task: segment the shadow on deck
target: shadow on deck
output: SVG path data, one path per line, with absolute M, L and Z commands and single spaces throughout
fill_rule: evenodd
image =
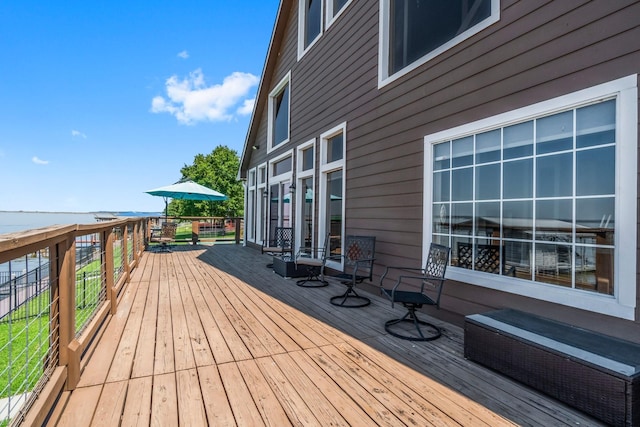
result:
M 443 328 L 443 338 L 425 343 L 406 342 L 385 334 L 383 322 L 401 313 L 401 308 L 392 309 L 386 300 L 370 294 L 372 305 L 359 309 L 344 309 L 329 304 L 329 298 L 343 290 L 339 283 L 323 288 L 299 288 L 293 279 L 284 279 L 265 267 L 270 258 L 251 249 L 233 245 L 176 247 L 173 253 L 146 253 L 121 297 L 117 314 L 109 320 L 90 360 L 86 363 L 77 389 L 63 395 L 49 423 L 64 426 L 103 425 L 398 425 L 574 425 L 602 425 L 594 420 L 555 401 L 464 359 L 462 346 L 463 334 L 460 327 L 433 320 Z

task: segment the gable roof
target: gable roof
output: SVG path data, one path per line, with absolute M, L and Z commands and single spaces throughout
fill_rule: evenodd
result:
M 288 17 L 292 7 L 294 0 L 281 0 L 279 6 L 266 57 L 250 121 L 241 156 L 238 174 L 239 179 L 246 178 L 246 174 L 243 174 L 247 167 L 251 151 L 250 148 L 250 142 L 255 136 L 259 123 L 259 116 L 263 110 L 268 98 L 268 92 L 284 35 Z

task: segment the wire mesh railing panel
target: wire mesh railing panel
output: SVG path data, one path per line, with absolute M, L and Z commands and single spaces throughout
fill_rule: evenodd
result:
M 0 305 L 0 425 L 15 424 L 21 419 L 39 394 L 58 363 L 59 357 L 58 338 L 58 299 L 52 299 L 52 289 L 57 288 L 57 275 L 50 276 L 50 265 L 57 265 L 57 259 L 49 260 L 49 250 L 43 249 L 0 265 L 0 271 L 7 274 L 2 274 Z
M 100 240 L 100 234 L 91 234 L 77 237 L 76 242 L 75 301 L 76 312 L 75 310 L 76 336 L 79 336 L 89 322 L 95 315 L 97 310 L 106 299 L 106 282 L 102 273 L 105 269 L 105 262 L 106 258 Z
M 127 226 L 127 252 L 126 256 L 127 264 L 131 264 L 134 258 L 134 249 L 133 245 L 134 241 L 134 229 L 133 225 L 129 224 Z
M 124 272 L 124 266 L 126 261 L 125 254 L 123 248 L 123 232 L 122 228 L 118 226 L 119 227 L 114 227 L 113 232 L 114 237 L 113 242 L 114 277 L 114 283 L 117 283 Z

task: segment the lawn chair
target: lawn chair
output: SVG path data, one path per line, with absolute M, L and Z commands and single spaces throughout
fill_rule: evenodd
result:
M 375 251 L 375 236 L 352 236 L 346 236 L 344 254 L 335 256 L 328 257 L 328 259 L 342 259 L 344 263 L 344 272 L 331 277 L 337 278 L 343 284 L 347 286 L 347 290 L 341 295 L 335 296 L 330 299 L 331 304 L 342 307 L 353 308 L 363 307 L 370 304 L 370 299 L 357 294 L 354 287 L 365 280 L 372 280 Z
M 172 252 L 169 244 L 175 241 L 175 239 L 177 228 L 177 223 L 172 223 L 166 222 L 162 224 L 162 225 L 159 237 L 150 239 L 153 242 L 159 243 L 154 252 Z
M 303 287 L 323 287 L 328 285 L 328 283 L 324 278 L 324 272 L 327 256 L 329 252 L 330 233 L 327 232 L 323 247 L 313 248 L 301 248 L 296 255 L 295 259 L 296 269 L 301 265 L 306 267 L 308 275 L 305 279 L 297 280 L 296 285 Z
M 505 250 L 504 246 L 495 245 L 479 244 L 475 244 L 475 255 L 472 243 L 458 242 L 457 247 L 458 262 L 456 267 L 466 268 L 489 273 L 506 275 L 516 277 L 516 271 L 514 266 L 507 266 L 505 260 Z
M 441 331 L 437 326 L 419 319 L 415 311 L 425 305 L 430 305 L 439 308 L 442 291 L 445 279 L 445 274 L 449 259 L 450 248 L 445 246 L 431 243 L 426 264 L 424 268 L 387 267 L 380 280 L 381 292 L 390 299 L 393 307 L 394 303 L 400 303 L 407 309 L 407 313 L 401 318 L 389 320 L 385 324 L 385 330 L 390 334 L 396 337 L 413 341 L 428 341 L 436 339 L 441 336 Z M 384 287 L 384 283 L 387 276 L 393 270 L 399 270 L 400 274 L 397 278 L 394 286 L 390 288 Z M 406 329 L 400 326 L 407 321 L 414 327 Z M 431 288 L 431 296 L 427 294 L 425 288 Z M 402 274 L 411 271 L 420 273 L 408 274 Z M 420 283 L 420 287 L 416 289 L 416 282 Z

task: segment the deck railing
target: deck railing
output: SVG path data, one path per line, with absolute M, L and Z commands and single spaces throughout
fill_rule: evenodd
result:
M 81 372 L 93 349 L 91 345 L 108 315 L 116 314 L 119 293 L 128 281 L 132 270 L 137 266 L 147 241 L 148 231 L 148 218 L 117 220 L 88 225 L 57 226 L 15 233 L 0 235 L 0 265 L 9 267 L 6 275 L 0 277 L 4 283 L 0 283 L 0 425 L 17 424 L 23 421 L 28 425 L 41 425 L 62 391 L 75 389 Z

